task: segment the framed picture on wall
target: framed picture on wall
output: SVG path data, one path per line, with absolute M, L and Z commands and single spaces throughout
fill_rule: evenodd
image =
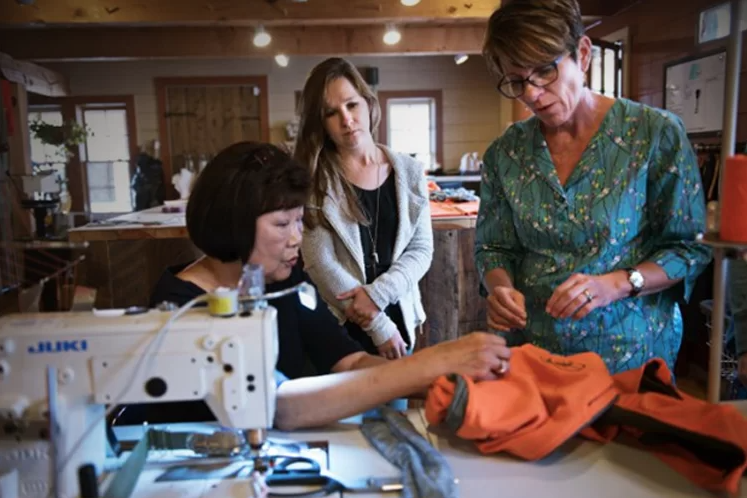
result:
M 701 136 L 718 135 L 722 132 L 726 65 L 726 50 L 721 50 L 707 54 L 688 57 L 667 63 L 664 67 L 664 108 L 678 115 L 683 121 L 689 135 Z
M 731 29 L 731 2 L 726 2 L 701 11 L 699 15 L 697 39 L 699 45 L 705 43 L 729 37 Z

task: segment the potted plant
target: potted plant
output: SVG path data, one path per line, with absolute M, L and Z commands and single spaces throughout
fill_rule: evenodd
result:
M 94 135 L 89 128 L 80 124 L 76 120 L 67 121 L 61 125 L 54 125 L 37 119 L 28 125 L 35 137 L 45 144 L 64 148 L 69 159 L 72 154 L 70 148 L 78 145 L 84 143 L 88 136 Z

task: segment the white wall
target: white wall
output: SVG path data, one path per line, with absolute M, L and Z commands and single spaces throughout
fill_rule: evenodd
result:
M 131 94 L 135 96 L 138 138 L 140 144 L 158 137 L 157 106 L 153 78 L 158 77 L 262 75 L 268 76 L 271 141 L 278 143 L 285 138 L 284 124 L 294 116 L 294 91 L 302 89 L 306 76 L 312 67 L 323 58 L 317 57 L 292 58 L 289 67 L 281 68 L 271 59 L 214 59 L 49 63 L 43 64 L 68 75 L 72 93 L 76 95 L 100 95 Z M 444 147 L 444 169 L 449 170 L 457 169 L 462 155 L 467 152 L 476 151 L 482 154 L 491 141 L 503 132 L 511 119 L 511 103 L 500 97 L 480 57 L 473 56 L 464 64 L 456 66 L 452 56 L 424 57 L 413 56 L 409 57 L 359 57 L 349 59 L 357 65 L 379 67 L 379 90 L 428 90 L 441 89 L 443 97 Z

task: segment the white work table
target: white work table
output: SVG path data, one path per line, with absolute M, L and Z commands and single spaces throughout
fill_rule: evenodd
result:
M 478 453 L 472 443 L 426 431 L 425 421 L 421 411 L 412 411 L 408 414 L 413 423 L 447 459 L 458 482 L 460 498 L 481 498 L 492 496 L 503 498 L 534 498 L 551 494 L 555 498 L 570 498 L 603 496 L 607 498 L 708 497 L 713 495 L 697 487 L 651 454 L 616 442 L 604 445 L 575 438 L 542 462 L 524 462 L 502 455 L 483 455 Z M 329 441 L 330 470 L 337 475 L 350 478 L 399 476 L 399 471 L 387 462 L 369 445 L 353 421 L 343 422 L 322 430 L 287 433 L 273 433 L 271 437 L 301 441 Z M 143 472 L 133 496 L 147 498 L 163 498 L 252 497 L 250 486 L 246 480 L 232 479 L 221 481 L 188 481 L 160 483 L 153 482 L 163 471 L 163 467 L 148 466 Z M 356 493 L 347 495 L 364 498 L 385 497 L 397 497 L 399 493 L 379 494 Z M 739 496 L 747 497 L 747 485 Z M 739 407 L 747 414 L 747 403 Z

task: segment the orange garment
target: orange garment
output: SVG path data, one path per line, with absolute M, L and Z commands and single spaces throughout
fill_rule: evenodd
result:
M 612 404 L 616 396 L 613 383 L 601 358 L 594 353 L 583 353 L 568 357 L 558 357 L 530 344 L 513 349 L 510 370 L 501 381 L 475 383 L 472 379 L 462 378 L 467 384 L 469 395 L 464 421 L 455 434 L 465 439 L 475 440 L 479 450 L 484 453 L 507 452 L 527 460 L 537 460 L 545 457 L 577 433 Z M 455 383 L 442 376 L 430 388 L 426 402 L 426 418 L 433 424 L 443 421 L 454 395 Z
M 623 432 L 636 438 L 639 444 L 696 484 L 711 491 L 725 491 L 733 495 L 738 493 L 741 478 L 747 467 L 747 420 L 733 406 L 707 403 L 682 393 L 673 386 L 671 374 L 663 361 L 656 359 L 637 369 L 610 376 L 600 357 L 594 353 L 582 353 L 566 357 L 553 355 L 530 344 L 512 349 L 511 369 L 502 379 L 476 383 L 464 377 L 441 377 L 431 386 L 426 401 L 426 418 L 433 425 L 448 420 L 458 436 L 475 441 L 478 450 L 484 453 L 507 452 L 524 459 L 535 460 L 546 456 L 575 434 L 603 443 L 611 440 Z M 463 408 L 463 415 L 454 416 L 457 403 Z M 462 390 L 466 386 L 466 403 Z M 456 419 L 462 424 L 454 428 Z

